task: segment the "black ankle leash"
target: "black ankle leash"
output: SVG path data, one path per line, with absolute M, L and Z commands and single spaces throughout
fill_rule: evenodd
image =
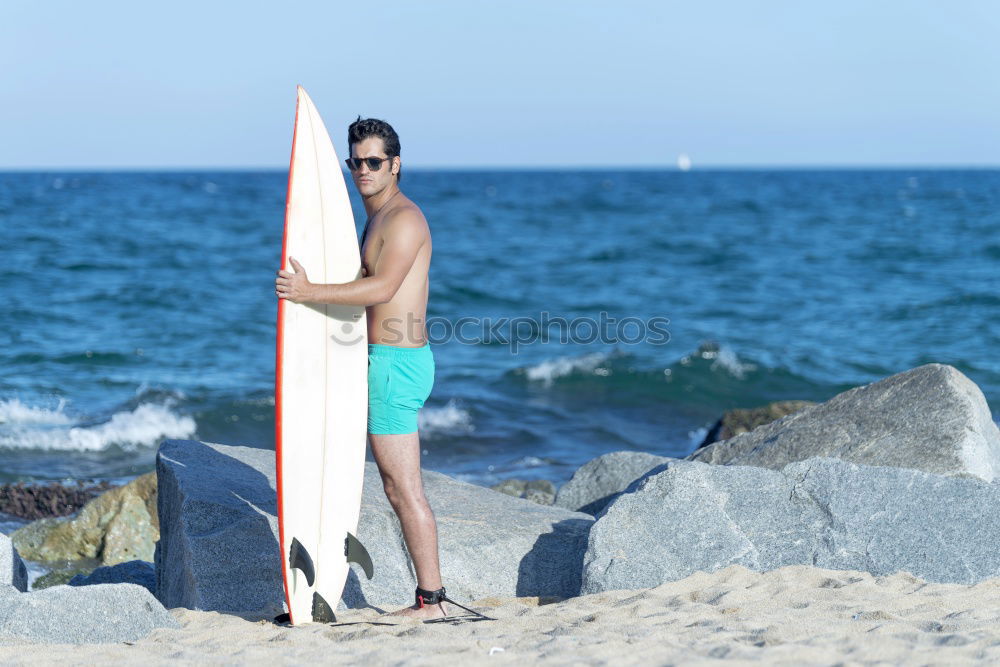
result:
M 454 601 L 446 596 L 445 588 L 443 587 L 434 591 L 430 591 L 417 587 L 415 595 L 416 599 L 416 603 L 421 609 L 430 604 L 437 604 L 443 601 L 453 604 L 475 615 L 484 620 L 497 620 Z M 432 621 L 441 621 L 446 620 L 450 617 L 446 617 L 441 619 L 432 619 Z

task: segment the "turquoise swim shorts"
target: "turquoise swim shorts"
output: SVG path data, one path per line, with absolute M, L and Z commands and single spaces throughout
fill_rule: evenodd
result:
M 383 344 L 368 344 L 368 387 L 369 393 L 368 432 L 374 434 L 409 434 L 417 431 L 417 413 L 431 392 L 434 380 L 435 367 L 433 355 L 429 344 L 416 348 L 395 346 Z

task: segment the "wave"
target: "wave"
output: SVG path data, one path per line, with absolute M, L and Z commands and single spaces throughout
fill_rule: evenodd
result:
M 696 355 L 702 359 L 711 360 L 710 371 L 720 368 L 736 379 L 743 379 L 747 373 L 758 368 L 757 364 L 741 361 L 734 350 L 727 346 L 721 346 L 713 342 L 708 342 L 701 345 Z M 689 362 L 691 357 L 683 357 L 681 363 Z
M 618 348 L 609 351 L 573 356 L 563 356 L 545 360 L 535 365 L 515 369 L 510 373 L 549 386 L 562 378 L 607 377 L 624 372 L 628 374 L 660 379 L 664 376 L 669 378 L 677 367 L 689 367 L 701 360 L 708 362 L 704 369 L 714 372 L 719 371 L 735 379 L 744 379 L 748 373 L 758 370 L 759 365 L 749 361 L 742 361 L 733 348 L 707 340 L 699 346 L 697 352 L 684 356 L 668 368 L 653 370 L 635 369 L 635 356 Z
M 505 373 L 504 380 L 558 393 L 571 400 L 575 396 L 586 402 L 597 400 L 624 406 L 684 404 L 723 409 L 761 405 L 772 401 L 789 399 L 824 400 L 847 388 L 819 382 L 782 367 L 770 367 L 739 355 L 733 347 L 706 340 L 693 352 L 659 365 L 656 360 L 640 359 L 635 354 L 616 348 L 610 351 L 554 357 L 529 366 L 519 367 Z
M 522 375 L 530 381 L 538 382 L 550 387 L 557 379 L 574 375 L 608 375 L 610 371 L 606 367 L 606 363 L 611 360 L 614 353 L 596 352 L 579 356 L 565 356 L 546 360 L 535 365 L 514 370 L 514 375 Z
M 422 436 L 424 435 L 445 434 L 449 435 L 473 432 L 474 428 L 471 415 L 466 409 L 461 408 L 455 399 L 451 399 L 444 407 L 424 407 L 418 414 L 418 428 Z
M 0 401 L 0 450 L 37 450 L 91 452 L 103 451 L 115 446 L 125 450 L 153 447 L 163 438 L 189 438 L 196 432 L 196 423 L 191 417 L 177 414 L 168 405 L 144 402 L 129 410 L 116 412 L 105 422 L 90 425 L 63 412 L 65 401 L 61 401 L 58 407 L 51 409 L 28 406 L 15 399 Z
M 686 450 L 692 452 L 697 449 L 704 440 L 710 430 L 710 426 L 703 426 L 688 432 L 688 449 Z
M 54 409 L 27 406 L 17 398 L 7 400 L 0 401 L 0 424 L 60 425 L 71 424 L 73 419 L 62 411 L 67 401 L 60 397 L 58 406 Z

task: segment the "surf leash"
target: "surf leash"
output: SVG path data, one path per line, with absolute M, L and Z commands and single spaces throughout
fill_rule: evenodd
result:
M 444 587 L 434 591 L 430 591 L 417 587 L 415 595 L 417 607 L 422 609 L 429 605 L 437 604 L 443 601 L 453 604 L 475 616 L 447 616 L 439 618 L 423 620 L 422 623 L 445 623 L 456 624 L 486 620 L 497 620 L 459 603 L 448 597 Z M 355 622 L 339 623 L 327 623 L 334 627 L 362 624 L 385 625 L 395 625 L 397 624 L 368 620 Z M 289 613 L 284 613 L 274 618 L 274 624 L 291 627 Z
M 452 617 L 446 616 L 441 618 L 424 620 L 423 623 L 436 623 L 447 622 L 451 623 L 472 621 L 489 620 L 496 620 L 495 618 L 487 616 L 455 601 L 446 596 L 445 588 L 443 587 L 434 591 L 430 591 L 417 587 L 415 593 L 416 603 L 420 609 L 432 604 L 437 604 L 443 601 L 453 604 L 475 615 L 475 618 L 463 617 Z

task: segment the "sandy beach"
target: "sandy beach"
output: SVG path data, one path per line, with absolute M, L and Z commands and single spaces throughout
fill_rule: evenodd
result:
M 8 305 L 0 322 L 0 665 L 635 665 L 1000 666 L 1000 88 L 987 86 L 1000 62 L 1000 3 L 788 3 L 546 2 L 335 3 L 210 3 L 181 0 L 167 4 L 4 2 L 0 33 L 11 73 L 0 90 L 0 292 Z M 418 599 L 454 602 L 447 618 L 390 616 Z
M 9 664 L 90 664 L 97 663 L 172 664 L 179 660 L 207 664 L 299 664 L 303 663 L 433 665 L 453 657 L 465 664 L 702 664 L 759 662 L 787 665 L 820 664 L 995 664 L 1000 658 L 1000 577 L 971 585 L 927 583 L 904 572 L 879 578 L 864 572 L 830 570 L 796 564 L 760 574 L 735 564 L 710 574 L 702 572 L 648 590 L 614 591 L 553 602 L 536 598 L 481 599 L 475 605 L 497 620 L 433 625 L 401 619 L 386 623 L 373 608 L 339 612 L 337 626 L 309 625 L 292 628 L 211 612 L 172 609 L 183 629 L 159 629 L 133 645 L 10 645 L 0 648 L 0 661 Z

